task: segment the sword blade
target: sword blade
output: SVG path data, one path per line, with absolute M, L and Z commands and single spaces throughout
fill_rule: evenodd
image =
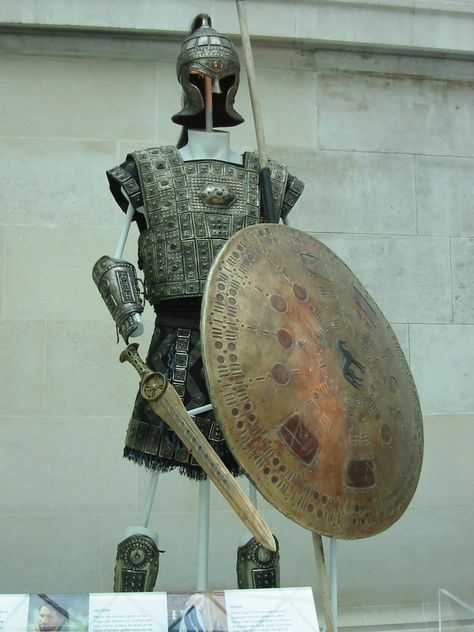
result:
M 266 548 L 272 551 L 276 551 L 276 544 L 270 529 L 223 463 L 211 447 L 209 443 L 189 415 L 174 387 L 162 374 L 151 371 L 138 354 L 138 344 L 132 343 L 120 355 L 120 362 L 129 361 L 141 376 L 141 392 L 144 398 L 148 400 L 154 412 L 166 422 L 192 454 L 195 459 L 219 490 L 259 543 Z
M 165 420 L 170 427 L 190 451 L 195 459 L 213 482 L 260 544 L 272 551 L 276 550 L 274 538 L 268 526 L 241 488 L 212 448 L 207 440 L 189 416 L 181 400 L 172 386 L 169 382 L 167 389 L 160 398 L 149 402 L 155 413 Z

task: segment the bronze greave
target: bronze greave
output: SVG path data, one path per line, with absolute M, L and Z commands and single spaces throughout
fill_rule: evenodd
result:
M 237 565 L 236 565 L 238 585 L 239 589 L 272 588 L 280 587 L 279 543 L 275 536 L 275 541 L 277 549 L 273 552 L 267 549 L 258 543 L 255 538 L 251 538 L 245 545 L 239 547 L 237 553 Z
M 155 585 L 159 567 L 159 551 L 157 546 L 153 540 L 149 537 L 141 534 L 137 534 L 126 538 L 118 544 L 115 569 L 114 582 L 114 592 L 152 592 Z

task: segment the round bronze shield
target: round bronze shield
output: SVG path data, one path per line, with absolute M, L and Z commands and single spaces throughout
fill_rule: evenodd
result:
M 367 537 L 388 528 L 405 511 L 417 486 L 422 460 L 423 438 L 421 409 L 412 376 L 396 337 L 383 314 L 348 267 L 320 241 L 301 231 L 282 225 L 263 224 L 242 229 L 227 242 L 213 264 L 205 290 L 201 324 L 203 351 L 210 395 L 231 450 L 263 496 L 286 516 L 312 531 L 347 539 Z

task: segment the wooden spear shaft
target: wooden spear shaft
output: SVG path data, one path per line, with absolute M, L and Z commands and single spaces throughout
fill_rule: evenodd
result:
M 244 0 L 236 0 L 237 11 L 239 19 L 242 43 L 245 61 L 257 143 L 262 184 L 263 200 L 267 221 L 277 223 L 278 221 L 274 210 L 273 199 L 266 147 L 260 103 L 257 97 L 255 70 L 244 4 Z M 333 632 L 334 628 L 332 612 L 324 553 L 320 534 L 313 533 L 313 543 L 321 590 L 326 622 L 326 632 Z
M 260 104 L 257 94 L 256 85 L 256 78 L 252 52 L 244 4 L 244 0 L 236 0 L 237 11 L 240 25 L 242 45 L 244 54 L 249 87 L 250 96 L 257 142 L 263 203 L 265 218 L 268 222 L 278 223 L 274 207 L 270 175 L 263 125 L 263 121 Z
M 321 598 L 323 603 L 326 625 L 326 632 L 334 632 L 334 624 L 327 572 L 327 568 L 325 562 L 323 544 L 321 535 L 315 532 L 312 532 L 313 544 L 321 591 Z

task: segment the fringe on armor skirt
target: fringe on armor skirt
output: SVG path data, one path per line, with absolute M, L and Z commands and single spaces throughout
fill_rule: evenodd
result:
M 157 323 L 151 342 L 147 358 L 147 364 L 152 370 L 164 373 L 174 386 L 188 410 L 204 405 L 210 401 L 205 381 L 199 329 L 187 327 L 174 327 Z M 180 473 L 196 480 L 205 479 L 206 475 L 180 440 L 161 418 L 154 413 L 149 404 L 138 392 L 127 432 L 124 451 L 124 456 L 132 461 L 163 472 L 179 467 Z M 195 417 L 195 422 L 230 472 L 235 476 L 241 473 L 240 467 L 227 446 L 213 411 Z

